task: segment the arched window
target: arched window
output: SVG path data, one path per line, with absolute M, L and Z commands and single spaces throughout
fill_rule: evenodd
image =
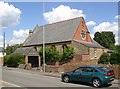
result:
M 56 49 L 56 47 L 57 46 L 53 45 L 50 47 Z
M 65 48 L 67 48 L 67 46 L 68 45 L 64 44 L 62 46 L 63 50 Z
M 82 25 L 84 28 L 84 22 L 82 20 Z

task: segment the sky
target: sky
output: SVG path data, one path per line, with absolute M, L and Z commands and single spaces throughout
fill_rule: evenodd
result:
M 38 25 L 41 26 L 45 24 L 52 23 L 60 21 L 77 17 L 84 17 L 85 21 L 92 38 L 94 37 L 94 33 L 98 31 L 100 32 L 103 31 L 112 31 L 115 35 L 116 44 L 118 44 L 118 2 L 45 2 L 44 4 L 41 2 L 0 2 L 0 19 L 2 19 L 2 21 L 0 20 L 0 29 L 1 29 L 0 33 L 0 45 L 2 45 L 3 37 L 2 35 L 5 31 L 6 35 L 6 46 L 7 44 L 11 45 L 23 43 L 28 36 L 29 34 L 29 30 L 33 30 L 37 24 Z

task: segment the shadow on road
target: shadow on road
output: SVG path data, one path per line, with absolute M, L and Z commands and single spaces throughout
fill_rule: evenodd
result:
M 87 86 L 91 88 L 92 89 L 99 89 L 94 87 L 93 88 L 92 84 L 80 82 L 69 82 L 73 84 L 78 84 Z M 104 85 L 99 88 L 104 88 L 105 89 L 110 87 L 111 86 L 113 85 L 111 84 L 107 84 L 109 85 Z

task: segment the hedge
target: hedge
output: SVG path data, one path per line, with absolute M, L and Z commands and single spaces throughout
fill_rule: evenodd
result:
M 18 67 L 19 64 L 24 64 L 25 62 L 25 57 L 23 55 L 17 54 L 10 54 L 12 55 L 8 55 L 4 56 L 4 65 L 8 66 L 9 67 Z

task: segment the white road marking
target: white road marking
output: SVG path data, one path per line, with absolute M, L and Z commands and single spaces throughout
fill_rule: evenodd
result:
M 14 87 L 22 87 L 15 84 L 3 81 L 0 81 L 0 82 L 10 85 Z M 3 87 L 4 87 L 4 86 L 3 85 Z

